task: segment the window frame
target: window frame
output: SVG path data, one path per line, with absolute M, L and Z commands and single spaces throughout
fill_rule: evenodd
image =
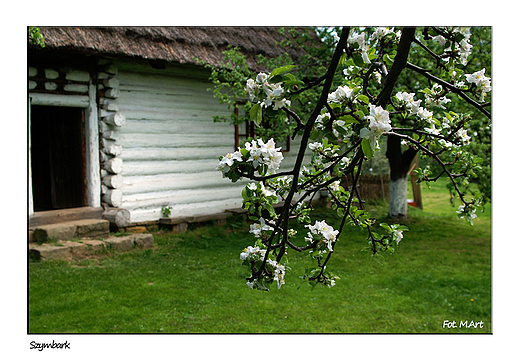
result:
M 256 130 L 256 124 L 252 121 L 246 118 L 245 123 L 245 133 L 240 133 L 239 124 L 234 124 L 235 130 L 235 150 L 238 150 L 240 143 L 241 138 L 257 137 Z M 237 119 L 239 115 L 239 107 L 245 105 L 248 101 L 236 101 L 235 106 L 234 113 Z M 282 147 L 281 152 L 284 153 L 290 152 L 290 136 L 288 135 L 284 145 Z M 276 136 L 274 138 L 276 143 L 277 141 Z

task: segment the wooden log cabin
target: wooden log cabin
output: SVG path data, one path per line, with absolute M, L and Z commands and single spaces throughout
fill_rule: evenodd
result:
M 45 48 L 29 45 L 28 70 L 29 224 L 52 220 L 53 216 L 66 214 L 89 218 L 102 217 L 121 227 L 139 223 L 156 221 L 162 217 L 161 207 L 171 207 L 171 217 L 209 215 L 241 206 L 241 193 L 244 183 L 232 183 L 215 170 L 219 156 L 235 150 L 236 127 L 230 123 L 213 121 L 213 116 L 230 114 L 227 106 L 219 104 L 208 89 L 213 85 L 208 81 L 209 71 L 196 63 L 196 58 L 216 66 L 223 60 L 222 52 L 230 45 L 240 47 L 253 68 L 261 70 L 256 61 L 257 53 L 272 58 L 286 52 L 295 60 L 301 55 L 301 50 L 276 46 L 285 37 L 275 28 L 127 27 L 99 28 L 57 27 L 42 27 L 41 32 L 45 40 Z M 290 168 L 299 147 L 295 139 L 282 164 Z

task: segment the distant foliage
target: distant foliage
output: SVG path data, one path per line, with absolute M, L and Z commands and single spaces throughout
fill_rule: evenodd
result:
M 37 27 L 29 27 L 28 29 L 28 33 L 31 44 L 41 46 L 43 49 L 45 46 L 45 41 L 43 36 L 40 32 L 40 29 Z

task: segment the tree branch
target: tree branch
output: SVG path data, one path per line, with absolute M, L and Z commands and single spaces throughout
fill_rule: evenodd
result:
M 467 96 L 464 91 L 453 85 L 433 75 L 425 69 L 413 64 L 408 62 L 406 65 L 407 68 L 412 70 L 422 75 L 428 79 L 435 82 L 435 83 L 439 84 L 448 89 L 462 98 L 468 103 L 473 106 L 486 116 L 489 119 L 491 119 L 491 113 L 487 111 L 484 107 L 489 105 L 489 103 L 481 104 Z
M 377 103 L 382 107 L 385 108 L 391 96 L 393 90 L 402 71 L 406 66 L 411 44 L 415 38 L 415 27 L 410 28 L 404 28 L 402 32 L 401 38 L 398 46 L 396 55 L 392 66 L 384 83 L 383 89 L 380 93 L 377 99 Z

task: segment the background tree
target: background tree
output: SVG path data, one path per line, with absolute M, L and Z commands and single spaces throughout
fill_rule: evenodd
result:
M 450 107 L 463 101 L 490 119 L 486 97 L 491 89 L 490 80 L 483 69 L 470 73 L 460 68 L 467 65 L 472 48 L 469 29 L 456 27 L 392 29 L 381 27 L 373 28 L 342 29 L 329 65 L 324 75 L 301 80 L 291 73 L 295 65 L 283 66 L 247 79 L 244 90 L 251 102 L 250 117 L 257 124 L 276 117 L 287 119 L 293 136 L 301 134 L 301 143 L 293 170 L 276 174 L 283 157 L 273 140 L 253 139 L 236 151 L 220 158 L 217 169 L 234 182 L 244 178 L 251 180 L 242 193 L 250 219 L 259 222 L 251 225 L 251 233 L 259 240 L 241 253 L 241 258 L 251 269 L 248 286 L 266 291 L 275 280 L 279 288 L 285 281 L 284 258 L 288 249 L 308 253 L 317 265 L 307 270 L 303 278 L 312 284 L 321 283 L 331 287 L 338 277 L 325 268 L 346 225 L 359 226 L 367 230 L 368 248 L 374 253 L 393 252 L 401 241 L 406 227 L 397 224 L 377 223 L 363 208 L 356 190 L 363 162 L 373 157 L 380 149 L 379 142 L 382 136 L 388 137 L 387 152 L 390 163 L 394 198 L 390 198 L 389 217 L 406 217 L 406 176 L 410 162 L 419 151 L 438 164 L 440 172 L 434 175 L 429 167 L 417 170 L 421 181 L 434 181 L 444 175 L 450 180 L 454 193 L 463 201 L 457 212 L 471 223 L 484 199 L 477 191 L 470 200 L 463 189 L 476 175 L 475 170 L 481 160 L 471 152 L 469 130 L 471 114 Z M 329 191 L 333 206 L 343 220 L 336 231 L 323 220 L 312 223 L 310 202 L 322 188 Z M 309 113 L 292 111 L 292 107 L 300 101 L 304 93 L 311 93 L 319 88 L 317 102 Z M 293 243 L 294 231 L 289 228 L 289 221 L 295 217 L 309 229 L 304 245 Z M 411 61 L 413 43 L 432 59 L 436 67 L 428 70 Z M 341 63 L 344 67 L 341 85 L 332 87 Z M 426 87 L 419 81 L 410 83 L 406 71 L 427 81 Z M 303 166 L 303 159 L 308 146 L 313 152 L 310 164 Z M 275 212 L 272 205 L 280 199 L 283 203 L 280 213 Z M 339 181 L 349 179 L 346 190 Z
M 475 55 L 468 58 L 463 51 L 464 58 L 458 62 L 454 61 L 460 54 L 460 48 L 453 32 L 457 32 L 459 28 L 447 28 L 444 32 L 436 27 L 418 29 L 409 49 L 409 57 L 417 64 L 406 65 L 393 87 L 398 91 L 413 91 L 416 96 L 423 93 L 423 101 L 430 99 L 424 89 L 431 88 L 435 83 L 434 79 L 440 79 L 457 66 L 459 78 L 461 73 L 473 73 L 485 67 L 490 75 L 491 49 L 491 29 L 487 27 L 475 27 L 466 32 L 467 36 L 459 33 L 460 41 L 464 41 Z M 306 84 L 319 83 L 332 57 L 335 46 L 338 40 L 339 27 L 314 28 L 321 42 L 318 43 L 307 33 L 295 28 L 280 29 L 287 35 L 287 39 L 279 45 L 305 48 L 305 55 L 295 63 L 287 54 L 275 59 L 266 59 L 259 56 L 259 63 L 271 70 L 286 64 L 294 65 L 292 72 Z M 444 90 L 450 102 L 438 105 L 457 109 L 466 113 L 472 113 L 468 132 L 479 140 L 470 143 L 472 153 L 478 157 L 474 159 L 479 164 L 472 170 L 476 175 L 472 180 L 478 187 L 484 203 L 491 199 L 491 130 L 489 120 L 489 112 L 482 113 L 460 96 Z M 407 176 L 411 163 L 417 153 L 417 148 L 405 146 L 400 138 L 390 135 L 383 142 L 391 178 L 390 189 L 389 216 L 395 218 L 407 217 Z M 212 67 L 212 80 L 216 85 L 214 91 L 219 100 L 234 105 L 237 100 L 245 101 L 245 116 L 236 119 L 233 112 L 232 121 L 240 123 L 247 119 L 252 105 L 248 100 L 243 85 L 246 79 L 253 77 L 251 69 L 245 65 L 245 58 L 237 48 L 226 51 L 226 62 L 220 67 Z M 340 61 L 332 82 L 332 87 L 345 85 L 348 77 L 362 79 L 367 94 L 377 94 L 383 72 L 387 71 L 396 50 L 383 41 L 380 47 L 372 47 L 371 63 L 364 63 L 360 52 L 355 65 L 354 60 L 345 61 L 346 52 Z M 281 138 L 293 134 L 294 123 L 286 124 L 284 114 L 269 112 L 263 114 L 262 122 L 258 122 L 258 135 L 267 138 L 277 135 Z M 298 97 L 293 97 L 291 110 L 301 117 L 311 112 L 311 107 L 317 102 L 319 95 L 318 89 L 307 87 L 305 92 L 300 92 Z M 436 174 L 442 173 L 442 167 L 435 161 L 419 152 L 421 166 Z M 362 45 L 367 46 L 375 45 L 380 38 L 373 28 L 367 28 L 362 30 L 366 37 Z M 459 191 L 465 193 L 470 192 L 469 183 L 458 178 L 456 183 Z M 448 186 L 453 199 L 458 197 L 456 187 L 450 182 Z M 376 163 L 385 168 L 381 155 L 376 154 Z M 478 46 L 472 49 L 470 42 L 470 36 Z M 372 169 L 369 163 L 365 163 L 363 169 Z M 302 86 L 297 80 L 291 86 Z M 430 49 L 424 44 L 428 40 Z M 440 99 L 446 95 L 435 95 Z M 217 120 L 230 120 L 222 117 Z M 465 89 L 466 93 L 474 89 Z M 362 71 L 356 65 L 361 65 Z

